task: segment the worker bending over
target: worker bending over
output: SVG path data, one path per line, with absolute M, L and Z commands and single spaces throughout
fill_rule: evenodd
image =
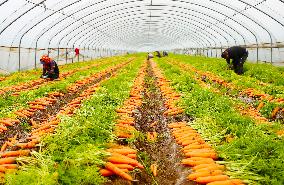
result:
M 233 69 L 235 72 L 236 73 L 240 75 L 241 74 L 243 74 L 243 67 L 244 63 L 246 60 L 248 56 L 248 52 L 245 48 L 238 46 L 234 46 L 227 49 L 222 53 L 221 57 L 225 59 L 226 59 L 228 66 L 230 66 L 230 61 L 232 58 Z
M 41 78 L 49 78 L 53 80 L 59 78 L 59 69 L 57 63 L 52 59 L 46 55 L 43 55 L 40 60 L 41 64 L 43 64 L 43 72 Z

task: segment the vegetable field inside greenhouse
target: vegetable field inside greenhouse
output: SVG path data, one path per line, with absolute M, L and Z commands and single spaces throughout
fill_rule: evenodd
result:
M 0 0 L 0 184 L 7 185 L 284 185 L 284 0 L 66 0 Z
M 134 54 L 129 56 L 114 57 L 60 66 L 62 73 L 59 81 L 37 80 L 40 71 L 36 70 L 14 73 L 4 78 L 1 83 L 1 151 L 0 167 L 3 182 L 11 184 L 128 184 L 133 180 L 132 184 L 279 184 L 283 183 L 283 160 L 284 150 L 283 133 L 284 113 L 283 68 L 264 64 L 245 64 L 245 73 L 241 76 L 228 69 L 223 60 L 172 54 L 167 57 L 145 60 L 145 54 Z

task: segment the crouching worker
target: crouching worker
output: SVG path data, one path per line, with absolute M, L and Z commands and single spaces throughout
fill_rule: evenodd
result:
M 154 57 L 152 53 L 148 53 L 147 56 L 147 61 L 148 61 L 153 58 L 154 58 Z
M 56 62 L 52 59 L 47 56 L 48 55 L 43 55 L 40 60 L 41 64 L 43 64 L 43 72 L 41 78 L 49 78 L 53 80 L 59 78 L 59 69 Z
M 233 65 L 232 67 L 235 73 L 240 74 L 238 75 L 243 74 L 243 67 L 244 63 L 246 60 L 248 56 L 248 51 L 244 48 L 239 46 L 235 46 L 227 49 L 222 53 L 221 57 L 225 59 L 226 59 L 228 65 L 231 69 L 230 64 L 230 59 L 232 59 L 232 63 Z

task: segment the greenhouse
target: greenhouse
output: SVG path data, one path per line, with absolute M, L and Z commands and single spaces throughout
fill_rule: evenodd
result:
M 284 0 L 278 0 L 86 0 L 0 0 L 0 184 L 15 185 L 55 185 L 59 184 L 82 185 L 198 185 L 202 184 L 215 185 L 284 185 Z

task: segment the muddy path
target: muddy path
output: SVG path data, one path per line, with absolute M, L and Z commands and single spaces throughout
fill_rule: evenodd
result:
M 190 120 L 186 115 L 182 115 L 167 117 L 163 115 L 167 109 L 164 105 L 165 101 L 157 84 L 157 79 L 149 62 L 148 63 L 144 86 L 143 99 L 143 103 L 134 114 L 135 122 L 135 127 L 138 131 L 142 132 L 145 137 L 138 137 L 137 141 L 134 144 L 140 153 L 140 159 L 146 166 L 146 170 L 136 176 L 139 181 L 138 184 L 142 184 L 149 185 L 153 184 L 174 185 L 186 185 L 195 184 L 187 180 L 187 177 L 190 172 L 190 168 L 183 167 L 180 163 L 183 157 L 180 148 L 173 139 L 170 133 L 170 131 L 167 125 L 172 122 L 183 121 L 189 122 Z M 148 170 L 151 164 L 156 164 L 158 168 L 156 177 L 153 177 L 150 171 Z M 157 132 L 157 140 L 150 140 L 146 137 L 149 132 Z
M 61 96 L 55 97 L 57 101 L 54 104 L 46 106 L 46 110 L 37 110 L 32 117 L 27 118 L 29 119 L 25 119 L 23 118 L 19 119 L 21 122 L 21 124 L 14 125 L 13 127 L 9 127 L 7 131 L 0 134 L 0 145 L 2 145 L 10 138 L 17 136 L 16 138 L 20 141 L 24 141 L 26 137 L 27 138 L 31 128 L 30 127 L 29 125 L 31 121 L 32 120 L 38 123 L 45 121 L 56 116 L 60 110 L 64 107 L 70 102 L 76 98 L 80 96 L 81 93 L 89 87 L 93 85 L 97 84 L 105 79 L 107 79 L 116 74 L 117 71 L 131 62 L 132 61 L 129 61 L 118 67 L 113 66 L 109 68 L 114 68 L 108 72 L 105 73 L 100 77 L 94 79 L 88 83 L 81 85 L 74 91 L 65 93 L 61 93 Z

